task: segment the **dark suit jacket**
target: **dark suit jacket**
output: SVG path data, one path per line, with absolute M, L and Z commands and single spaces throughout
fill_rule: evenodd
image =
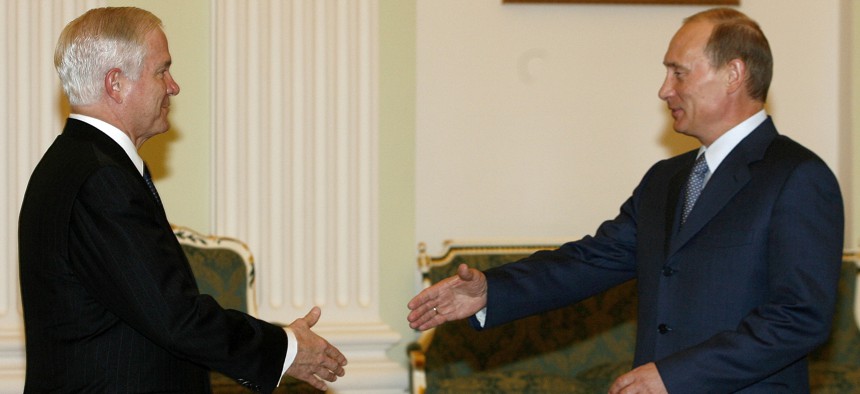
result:
M 804 392 L 809 390 L 806 355 L 826 340 L 834 308 L 843 242 L 843 207 L 837 181 L 823 161 L 810 151 L 777 132 L 770 117 L 732 151 L 712 175 L 684 226 L 678 226 L 682 189 L 697 154 L 695 150 L 657 163 L 649 170 L 615 219 L 601 224 L 595 235 L 564 245 L 556 251 L 538 253 L 522 261 L 486 272 L 489 287 L 486 327 L 573 303 L 623 282 L 638 278 L 639 313 L 635 366 L 654 361 L 670 393 L 727 392 L 761 393 Z
M 283 329 L 236 311 L 222 309 L 211 296 L 199 294 L 193 274 L 160 205 L 127 155 L 113 140 L 87 123 L 69 118 L 64 131 L 49 148 L 31 176 L 19 218 L 20 279 L 25 326 L 27 367 L 25 392 L 72 392 L 125 393 L 130 392 L 189 393 L 209 391 L 208 370 L 213 369 L 270 393 L 279 381 L 288 343 Z

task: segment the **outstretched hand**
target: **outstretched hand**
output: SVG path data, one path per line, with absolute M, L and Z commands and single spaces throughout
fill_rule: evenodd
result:
M 655 363 L 651 362 L 638 367 L 627 373 L 617 378 L 613 383 L 609 390 L 609 394 L 666 394 L 667 390 L 663 382 Z
M 328 389 L 325 381 L 333 382 L 345 374 L 344 367 L 347 363 L 345 356 L 336 348 L 310 330 L 316 324 L 320 317 L 322 311 L 317 307 L 313 307 L 305 317 L 297 319 L 288 326 L 295 334 L 298 345 L 298 350 L 295 360 L 287 370 L 286 374 L 307 382 L 316 388 L 323 391 Z
M 458 268 L 457 275 L 451 276 L 424 290 L 417 295 L 408 303 L 408 307 L 411 311 L 407 318 L 411 328 L 423 331 L 437 326 L 445 322 L 463 319 L 473 315 L 487 305 L 487 283 L 485 275 L 480 271 L 461 264 Z

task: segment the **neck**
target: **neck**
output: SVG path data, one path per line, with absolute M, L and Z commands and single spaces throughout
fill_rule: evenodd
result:
M 118 116 L 116 116 L 114 112 L 102 105 L 98 104 L 92 104 L 90 105 L 75 105 L 71 106 L 71 112 L 95 118 L 110 124 L 118 129 L 128 136 L 134 144 L 137 149 L 139 149 L 145 141 L 138 138 L 136 138 L 129 133 L 128 129 Z
M 713 128 L 712 132 L 699 138 L 700 143 L 707 148 L 710 145 L 724 134 L 739 124 L 746 120 L 760 111 L 764 108 L 764 103 L 750 99 L 744 102 L 734 106 L 730 106 L 726 111 L 720 123 Z

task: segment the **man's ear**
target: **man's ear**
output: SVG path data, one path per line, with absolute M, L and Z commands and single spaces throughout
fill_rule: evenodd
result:
M 726 79 L 727 89 L 732 93 L 736 92 L 740 89 L 744 88 L 747 74 L 747 68 L 745 63 L 740 59 L 736 58 L 729 61 L 726 65 Z
M 118 68 L 113 68 L 105 74 L 104 82 L 105 94 L 117 103 L 122 103 L 123 100 L 122 87 L 123 80 L 122 75 L 122 71 Z

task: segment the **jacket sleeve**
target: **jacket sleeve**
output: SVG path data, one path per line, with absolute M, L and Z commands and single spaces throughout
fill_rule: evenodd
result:
M 280 380 L 287 347 L 287 337 L 283 329 L 234 310 L 224 310 L 211 296 L 199 294 L 190 267 L 161 210 L 150 197 L 143 181 L 132 176 L 129 171 L 112 166 L 96 169 L 84 183 L 75 201 L 70 220 L 70 257 L 73 274 L 95 299 L 120 320 L 132 327 L 153 342 L 179 357 L 219 371 L 234 378 L 253 382 L 265 391 L 272 391 Z
M 552 251 L 540 251 L 522 260 L 486 271 L 488 284 L 486 321 L 483 328 L 488 328 L 521 318 L 570 305 L 635 278 L 636 234 L 635 211 L 636 207 L 634 195 L 623 204 L 617 217 L 602 223 L 593 236 L 586 236 L 580 240 L 567 243 Z M 473 327 L 479 327 L 473 316 L 472 321 Z

